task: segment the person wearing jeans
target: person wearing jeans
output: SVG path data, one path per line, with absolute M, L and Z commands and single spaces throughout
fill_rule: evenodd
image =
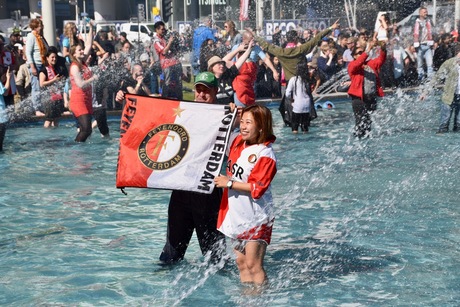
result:
M 432 26 L 431 22 L 428 18 L 428 10 L 424 7 L 419 8 L 419 17 L 416 21 L 414 27 L 413 33 L 414 45 L 417 51 L 417 68 L 420 81 L 425 77 L 425 73 L 423 65 L 425 64 L 427 69 L 427 77 L 431 78 L 433 71 L 433 56 L 432 47 L 434 42 L 432 35 Z
M 425 73 L 423 65 L 426 64 L 427 72 L 426 71 L 427 79 L 431 77 L 433 73 L 433 59 L 432 46 L 427 44 L 421 44 L 416 48 L 417 52 L 417 68 L 419 79 L 421 81 L 424 77 Z
M 33 103 L 35 108 L 40 108 L 41 106 L 40 94 L 39 73 L 43 65 L 46 61 L 45 57 L 48 49 L 48 45 L 46 41 L 43 36 L 43 24 L 42 20 L 37 18 L 30 21 L 29 26 L 32 31 L 27 35 L 26 44 L 26 51 L 27 63 L 29 67 L 31 79 L 31 86 Z
M 440 125 L 437 133 L 444 133 L 449 131 L 449 123 L 453 113 L 454 115 L 454 121 L 453 130 L 454 132 L 459 131 L 460 125 L 459 113 L 460 109 L 460 78 L 459 80 L 460 72 L 460 45 L 455 45 L 454 50 L 455 56 L 452 58 L 445 61 L 436 73 L 420 97 L 420 100 L 424 100 L 429 90 L 435 89 L 436 85 L 444 81 L 443 91 L 441 97 L 442 104 L 440 110 Z
M 454 99 L 451 105 L 444 104 L 444 102 L 441 106 L 440 115 L 440 124 L 439 128 L 438 133 L 441 133 L 448 132 L 449 128 L 449 123 L 453 113 L 454 114 L 453 127 L 452 131 L 455 132 L 459 131 L 460 123 L 459 113 L 460 109 L 460 94 L 455 94 Z

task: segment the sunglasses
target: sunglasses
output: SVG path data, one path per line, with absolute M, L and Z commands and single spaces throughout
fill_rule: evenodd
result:
M 354 54 L 356 55 L 360 55 L 364 52 L 363 51 L 359 51 Z

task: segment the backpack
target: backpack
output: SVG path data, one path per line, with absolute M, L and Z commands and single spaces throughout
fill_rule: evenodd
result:
M 373 69 L 367 65 L 365 65 L 364 68 L 364 75 L 363 92 L 363 96 L 369 97 L 378 95 L 377 94 L 377 78 L 375 73 Z

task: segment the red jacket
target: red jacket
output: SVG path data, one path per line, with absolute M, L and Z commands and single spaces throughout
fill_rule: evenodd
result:
M 364 72 L 364 66 L 365 64 L 372 68 L 376 74 L 376 78 L 377 96 L 383 97 L 384 95 L 379 76 L 381 66 L 384 64 L 386 57 L 386 53 L 384 50 L 380 50 L 378 57 L 373 59 L 366 62 L 368 55 L 365 51 L 355 60 L 349 63 L 348 68 L 348 72 L 351 80 L 351 84 L 348 91 L 348 94 L 363 99 Z
M 257 67 L 255 63 L 251 61 L 245 61 L 239 70 L 239 74 L 235 78 L 232 83 L 233 88 L 237 96 L 238 100 L 247 106 L 255 104 L 255 98 L 254 85 L 257 78 Z

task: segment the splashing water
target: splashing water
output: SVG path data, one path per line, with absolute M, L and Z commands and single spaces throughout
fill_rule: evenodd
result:
M 336 109 L 319 111 L 308 135 L 293 135 L 283 124 L 276 107 L 272 107 L 277 138 L 274 146 L 278 160 L 278 173 L 273 183 L 276 213 L 272 244 L 268 247 L 264 265 L 269 279 L 268 287 L 257 292 L 241 284 L 233 255 L 216 266 L 209 265 L 201 256 L 196 238 L 192 238 L 185 261 L 173 266 L 160 265 L 157 260 L 165 240 L 169 191 L 130 189 L 126 197 L 114 188 L 118 145 L 117 139 L 105 140 L 94 136 L 85 144 L 73 144 L 74 126 L 64 124 L 58 129 L 46 130 L 31 124 L 9 129 L 0 163 L 0 216 L 3 224 L 0 230 L 0 254 L 3 262 L 0 268 L 0 305 L 53 305 L 232 306 L 317 306 L 420 305 L 453 306 L 458 302 L 459 236 L 458 178 L 460 174 L 456 162 L 460 157 L 458 134 L 436 135 L 439 96 L 419 102 L 415 95 L 399 91 L 381 101 L 373 117 L 372 131 L 369 139 L 357 140 L 352 137 L 354 119 L 349 101 L 334 101 Z M 118 121 L 112 117 L 109 124 L 114 137 L 118 131 Z

